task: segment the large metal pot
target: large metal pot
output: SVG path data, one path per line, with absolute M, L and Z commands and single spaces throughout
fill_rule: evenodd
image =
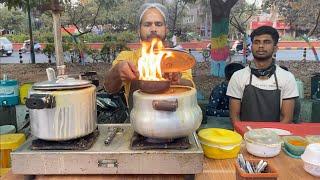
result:
M 29 109 L 30 115 L 31 131 L 33 135 L 40 139 L 56 141 L 75 139 L 91 133 L 96 129 L 96 120 L 97 116 L 96 111 L 96 87 L 88 81 L 66 78 L 64 79 L 52 80 L 34 84 L 26 101 L 26 105 Z
M 133 108 L 130 113 L 130 119 L 133 129 L 138 133 L 146 137 L 164 139 L 169 139 L 183 137 L 190 135 L 193 132 L 201 125 L 202 117 L 202 113 L 201 108 L 197 105 L 196 91 L 193 87 L 179 86 L 173 86 L 164 93 L 158 94 L 152 94 L 144 93 L 138 90 L 133 93 Z

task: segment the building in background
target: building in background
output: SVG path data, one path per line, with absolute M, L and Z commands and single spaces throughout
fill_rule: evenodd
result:
M 196 3 L 189 6 L 188 5 L 188 10 L 186 15 L 184 16 L 182 20 L 184 25 L 191 27 L 193 31 L 200 35 L 203 39 L 210 39 L 211 35 L 211 11 L 210 6 L 204 6 L 200 0 L 197 0 Z
M 289 23 L 286 23 L 285 18 L 279 15 L 279 13 L 276 7 L 274 6 L 272 6 L 270 10 L 270 13 L 266 13 L 261 11 L 259 15 L 253 16 L 249 21 L 248 34 L 249 34 L 255 29 L 261 26 L 271 26 L 277 30 L 280 36 L 286 36 L 290 35 L 291 36 L 293 32 L 291 28 Z

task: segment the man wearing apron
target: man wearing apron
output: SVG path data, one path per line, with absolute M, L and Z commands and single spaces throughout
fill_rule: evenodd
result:
M 275 60 L 271 57 L 276 53 L 279 36 L 278 31 L 269 26 L 261 26 L 253 31 L 251 34 L 253 61 L 245 68 L 234 73 L 229 83 L 226 95 L 230 96 L 230 116 L 233 121 L 263 121 L 288 123 L 292 121 L 295 99 L 299 96 L 296 82 L 293 74 L 284 70 L 275 64 Z

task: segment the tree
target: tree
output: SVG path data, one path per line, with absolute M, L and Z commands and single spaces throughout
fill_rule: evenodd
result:
M 176 0 L 171 3 L 167 3 L 166 5 L 168 10 L 169 17 L 168 18 L 168 25 L 169 29 L 171 32 L 175 32 L 177 30 L 177 26 L 178 22 L 182 20 L 182 15 L 184 14 L 186 7 L 189 2 L 189 4 L 193 4 L 197 1 L 195 0 Z
M 256 4 L 256 0 L 250 5 L 246 3 L 248 2 L 242 1 L 238 1 L 234 7 L 232 9 L 230 17 L 230 23 L 236 30 L 237 36 L 239 32 L 241 35 L 241 37 L 237 37 L 237 39 L 243 38 L 243 63 L 246 63 L 247 59 L 247 46 L 248 46 L 247 42 L 247 38 L 249 38 L 246 32 L 246 30 L 248 26 L 248 21 L 257 10 Z
M 33 40 L 32 30 L 31 21 L 31 7 L 32 7 L 39 2 L 35 0 L 0 0 L 0 3 L 4 4 L 6 6 L 10 9 L 15 8 L 20 8 L 24 10 L 25 11 L 27 11 L 28 17 L 29 34 L 30 36 L 31 52 L 30 54 L 31 58 L 31 62 L 34 63 L 35 63 L 34 45 Z M 45 0 L 42 2 L 46 2 L 48 0 Z
M 96 20 L 100 12 L 103 1 L 102 0 L 92 1 L 94 0 L 86 2 L 85 3 L 79 2 L 74 3 L 70 2 L 64 4 L 64 12 L 61 18 L 61 27 L 71 36 L 74 43 L 74 45 L 73 49 L 75 52 L 79 52 L 80 60 L 82 63 L 83 61 L 82 57 L 83 58 L 82 54 L 84 53 L 85 46 L 84 48 L 83 42 L 79 41 L 79 37 L 83 36 L 83 35 L 91 32 L 92 30 L 96 25 Z M 75 34 L 69 31 L 66 27 L 71 25 L 77 29 L 78 33 Z
M 5 8 L 0 8 L 0 15 L 1 13 L 0 20 L 0 29 L 3 29 L 20 33 L 26 30 L 26 25 L 25 23 L 27 19 L 22 11 L 9 11 L 7 7 L 3 7 Z
M 105 4 L 100 17 L 99 16 L 97 21 L 101 24 L 104 24 L 110 26 L 109 31 L 113 32 L 132 31 L 136 31 L 137 25 L 137 21 L 138 11 L 137 11 L 144 2 L 144 0 L 134 0 L 136 1 L 128 0 L 116 0 L 114 4 L 110 5 L 111 4 Z
M 212 13 L 211 12 L 210 2 L 206 0 L 203 0 L 199 3 L 201 3 L 201 11 L 204 12 L 202 16 L 206 16 L 205 17 L 201 17 L 205 19 L 205 26 L 204 24 L 205 30 L 205 37 L 208 38 L 209 38 L 209 34 L 208 31 L 209 29 L 208 20 L 210 17 L 208 16 Z
M 246 3 L 248 2 L 242 1 L 238 1 L 232 9 L 231 13 L 230 14 L 230 23 L 237 31 L 243 35 L 247 34 L 246 33 L 246 30 L 248 26 L 248 21 L 252 16 L 252 15 L 256 13 L 258 9 L 256 6 L 256 0 L 251 4 Z M 238 38 L 240 38 L 239 36 Z
M 298 32 L 298 35 L 302 35 L 302 38 L 308 43 L 312 50 L 317 61 L 319 61 L 319 58 L 315 49 L 313 45 L 309 41 L 309 37 L 313 35 L 320 36 L 320 28 L 318 28 L 320 19 L 320 0 L 296 0 L 292 1 L 284 0 L 266 0 L 265 5 L 262 7 L 266 10 L 270 10 L 272 6 L 276 8 L 279 12 L 291 26 L 291 28 Z
M 211 57 L 213 61 L 212 60 L 211 67 L 211 75 L 219 76 L 220 77 L 224 77 L 224 72 L 225 62 L 227 59 L 229 55 L 228 35 L 229 29 L 229 21 L 230 13 L 232 8 L 238 0 L 210 0 L 210 4 L 212 16 L 211 45 Z
M 314 34 L 315 34 L 319 35 L 320 31 L 320 28 L 317 28 L 319 23 L 320 9 L 319 10 L 320 5 L 320 1 L 318 0 L 290 0 L 292 1 L 284 0 L 266 0 L 264 4 L 263 8 L 267 13 L 272 7 L 274 8 L 278 11 L 280 15 L 284 17 L 286 22 L 290 24 L 292 29 L 296 31 L 299 35 L 307 34 L 309 37 Z

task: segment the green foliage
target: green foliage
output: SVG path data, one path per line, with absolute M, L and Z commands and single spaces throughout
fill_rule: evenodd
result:
M 307 32 L 313 29 L 316 23 L 319 23 L 319 19 L 317 19 L 318 16 L 320 12 L 319 8 L 320 6 L 320 1 L 318 0 L 297 0 L 293 1 L 283 0 L 265 0 L 262 7 L 265 12 L 269 12 L 273 9 L 277 10 L 281 16 L 285 19 L 285 22 L 290 24 L 292 29 L 296 30 L 297 34 L 303 35 L 309 33 Z M 320 35 L 320 30 L 319 26 L 315 30 L 314 34 L 316 35 Z
M 0 8 L 0 29 L 13 30 L 17 33 L 20 33 L 26 30 L 26 23 L 27 19 L 25 13 L 21 11 L 9 11 L 8 8 Z
M 303 38 L 301 37 L 296 37 L 285 35 L 287 36 L 282 36 L 281 39 L 281 41 L 303 41 Z
M 27 2 L 29 1 L 30 5 L 30 7 L 36 7 L 42 4 L 44 4 L 51 1 L 51 0 L 0 0 L 0 4 L 1 3 L 5 4 L 3 5 L 9 8 L 10 9 L 20 9 L 20 8 L 24 10 L 25 12 L 27 9 Z
M 6 34 L 8 35 L 4 35 L 12 42 L 17 43 L 23 43 L 24 41 L 29 39 L 29 35 L 25 34 Z
M 50 43 L 46 44 L 46 45 L 44 49 L 43 48 L 43 53 L 48 56 L 49 54 L 52 55 L 53 54 L 55 50 L 54 45 L 53 43 Z
M 127 43 L 132 42 L 136 42 L 140 39 L 139 38 L 136 32 L 128 31 L 122 31 L 124 32 L 120 32 L 116 34 L 117 40 L 118 41 Z
M 136 32 L 128 31 L 122 31 L 124 32 L 112 33 L 107 33 L 107 32 L 102 35 L 98 35 L 91 33 L 86 34 L 81 37 L 81 41 L 82 40 L 89 43 L 101 42 L 112 41 L 116 41 L 128 43 L 131 42 L 136 42 L 138 39 L 137 33 Z

